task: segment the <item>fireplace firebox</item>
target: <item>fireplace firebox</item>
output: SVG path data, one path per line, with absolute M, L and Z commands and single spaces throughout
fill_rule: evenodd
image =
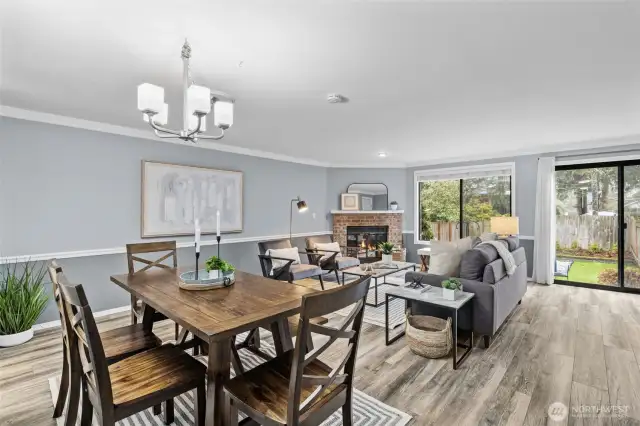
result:
M 381 253 L 377 248 L 379 243 L 388 241 L 388 226 L 347 226 L 347 251 L 349 256 L 355 257 L 359 258 L 362 263 L 374 262 L 382 259 Z

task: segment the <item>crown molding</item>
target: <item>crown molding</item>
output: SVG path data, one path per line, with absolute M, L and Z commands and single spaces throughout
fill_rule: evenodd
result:
M 575 156 L 594 155 L 598 153 L 583 153 L 584 150 L 603 148 L 612 148 L 611 153 L 615 153 L 615 147 L 637 144 L 640 143 L 640 134 L 635 134 L 618 137 L 605 138 L 581 141 L 566 142 L 526 149 L 506 150 L 500 150 L 499 154 L 495 152 L 488 151 L 483 154 L 468 155 L 436 159 L 425 161 L 410 162 L 406 164 L 406 168 L 412 168 L 426 166 L 440 165 L 445 166 L 449 164 L 459 163 L 471 161 L 500 160 L 511 159 L 522 156 L 533 155 L 548 154 L 552 156 L 561 153 L 565 156 L 569 155 L 572 151 L 576 152 Z
M 113 134 L 180 145 L 195 148 L 207 149 L 280 161 L 322 167 L 332 167 L 329 163 L 322 162 L 311 159 L 301 158 L 265 151 L 235 146 L 203 140 L 196 144 L 178 139 L 162 139 L 155 136 L 151 131 L 88 120 L 12 107 L 0 104 L 0 116 L 74 128 Z

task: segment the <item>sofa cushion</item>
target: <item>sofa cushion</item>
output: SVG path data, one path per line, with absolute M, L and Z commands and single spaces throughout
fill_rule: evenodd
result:
M 431 246 L 431 253 L 429 263 L 429 269 L 432 274 L 454 277 L 458 276 L 460 265 L 461 255 L 471 249 L 472 239 L 468 237 L 452 242 L 436 241 L 432 241 Z
M 508 237 L 500 238 L 500 241 L 504 241 L 508 244 L 508 248 L 510 252 L 512 252 L 516 250 L 519 246 L 519 240 L 517 236 L 510 236 Z
M 473 280 L 482 281 L 485 267 L 499 257 L 497 250 L 491 244 L 480 244 L 463 254 L 460 265 L 460 278 Z
M 506 277 L 507 275 L 504 263 L 501 258 L 498 257 L 497 259 L 489 263 L 484 269 L 482 281 L 486 283 L 494 284 Z M 518 266 L 526 261 L 526 256 L 524 248 L 519 248 L 511 252 L 514 258 L 515 265 Z

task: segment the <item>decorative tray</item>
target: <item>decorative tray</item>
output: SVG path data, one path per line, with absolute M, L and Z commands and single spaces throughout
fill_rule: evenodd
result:
M 213 270 L 209 272 L 205 269 L 198 270 L 198 279 L 196 279 L 196 271 L 190 271 L 180 274 L 179 287 L 186 290 L 208 290 L 218 288 L 223 288 L 228 287 L 235 282 L 235 275 L 234 271 L 226 272 L 221 272 L 218 270 Z

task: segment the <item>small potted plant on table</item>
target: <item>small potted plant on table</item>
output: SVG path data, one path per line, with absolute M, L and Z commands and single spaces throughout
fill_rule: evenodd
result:
M 456 300 L 457 292 L 463 289 L 460 280 L 456 278 L 450 278 L 441 282 L 443 290 L 443 297 L 444 299 L 453 301 Z
M 0 267 L 0 347 L 7 347 L 19 345 L 28 341 L 33 337 L 33 326 L 44 310 L 48 301 L 48 297 L 43 284 L 44 277 L 46 273 L 44 266 L 37 267 L 35 263 L 25 262 L 21 267 L 16 263 L 7 264 Z
M 388 242 L 383 242 L 378 245 L 378 249 L 382 252 L 382 263 L 387 264 L 392 264 L 393 262 L 393 250 L 395 246 L 392 243 Z
M 206 269 L 209 274 L 209 278 L 213 279 L 218 278 L 225 277 L 225 285 L 227 285 L 227 278 L 232 281 L 233 277 L 232 273 L 236 270 L 234 266 L 228 262 L 216 256 L 211 256 L 206 262 Z

